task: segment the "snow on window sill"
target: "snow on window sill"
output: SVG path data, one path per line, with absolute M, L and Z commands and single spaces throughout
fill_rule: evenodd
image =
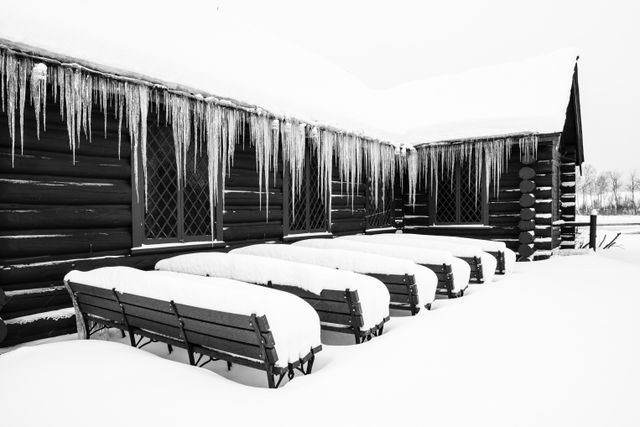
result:
M 199 249 L 205 249 L 222 248 L 226 247 L 225 242 L 216 240 L 212 241 L 181 242 L 175 242 L 155 244 L 142 244 L 141 246 L 132 248 L 130 252 L 134 255 L 141 254 L 148 254 L 168 252 L 175 252 Z
M 333 234 L 327 231 L 322 232 L 301 233 L 295 234 L 289 234 L 285 236 L 283 236 L 283 240 L 286 241 L 302 239 L 316 237 L 333 237 Z
M 366 229 L 365 232 L 366 233 L 376 233 L 390 231 L 397 231 L 397 228 L 393 226 L 387 226 L 389 227 L 370 228 Z

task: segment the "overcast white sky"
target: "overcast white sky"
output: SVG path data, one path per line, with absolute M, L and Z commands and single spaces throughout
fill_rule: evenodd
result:
M 640 118 L 640 1 L 516 1 L 512 0 L 402 1 L 344 1 L 325 0 L 312 3 L 292 0 L 241 1 L 218 0 L 220 11 L 274 33 L 322 56 L 353 75 L 371 88 L 382 89 L 436 75 L 463 71 L 471 68 L 517 60 L 554 51 L 562 48 L 573 47 L 580 53 L 580 76 L 586 159 L 600 168 L 640 169 L 640 132 L 637 124 Z

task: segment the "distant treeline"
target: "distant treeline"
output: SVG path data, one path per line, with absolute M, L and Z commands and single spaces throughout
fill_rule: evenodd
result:
M 600 214 L 616 215 L 631 214 L 638 215 L 638 201 L 640 189 L 640 174 L 635 170 L 625 174 L 618 170 L 599 171 L 592 165 L 587 164 L 583 168 L 582 176 L 578 176 L 576 184 L 577 198 L 577 210 L 579 214 L 587 214 L 596 208 Z

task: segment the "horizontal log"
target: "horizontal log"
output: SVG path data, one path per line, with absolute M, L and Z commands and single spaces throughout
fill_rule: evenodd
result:
M 519 186 L 520 192 L 525 193 L 533 193 L 536 188 L 536 182 L 532 180 L 528 179 L 526 180 L 522 180 Z
M 519 214 L 521 207 L 519 201 L 509 201 L 511 202 L 504 201 L 500 201 L 492 200 L 489 204 L 489 211 L 490 215 L 504 213 Z
M 496 226 L 508 226 L 513 227 L 517 226 L 520 219 L 518 216 L 508 215 L 503 215 L 501 216 L 490 216 L 488 219 L 489 225 Z
M 519 234 L 519 235 L 518 239 L 521 244 L 530 244 L 534 242 L 535 237 L 535 233 L 532 231 L 524 231 Z
M 234 224 L 224 228 L 223 234 L 225 242 L 237 241 L 251 239 L 264 239 L 281 238 L 283 235 L 282 221 L 270 221 L 269 223 L 259 224 Z
M 351 208 L 351 207 L 358 208 L 363 208 L 365 205 L 365 196 L 355 196 L 351 197 L 337 195 L 333 195 L 331 199 L 332 208 L 338 209 Z
M 259 224 L 267 222 L 267 209 L 260 210 L 250 209 L 225 209 L 223 212 L 223 224 L 251 223 L 255 223 Z M 283 217 L 283 212 L 280 205 L 270 205 L 268 215 L 268 221 L 282 221 Z
M 353 220 L 351 221 L 347 221 L 333 222 L 331 228 L 331 232 L 335 234 L 360 233 L 364 232 L 365 228 L 365 224 L 363 220 Z
M 46 288 L 37 293 L 32 290 L 29 292 L 19 293 L 11 292 L 6 298 L 6 302 L 2 310 L 2 316 L 4 320 L 29 315 L 45 311 L 54 310 L 71 306 L 71 300 L 67 291 L 65 288 Z
M 403 211 L 405 215 L 428 215 L 429 213 L 429 209 L 427 205 L 418 205 L 412 206 L 411 204 L 407 204 L 403 206 Z
M 256 191 L 229 191 L 232 189 L 227 189 L 224 194 L 225 202 L 225 209 L 231 209 L 250 206 L 259 209 L 266 210 L 267 202 L 266 194 L 264 192 L 260 194 Z M 269 206 L 279 205 L 278 209 L 282 209 L 283 197 L 281 192 L 277 191 L 269 194 Z
M 358 220 L 363 221 L 367 212 L 363 209 L 358 209 L 354 210 L 348 209 L 334 209 L 331 213 L 331 218 L 336 221 L 343 220 Z
M 12 175 L 0 175 L 0 192 L 4 203 L 80 205 L 103 204 L 131 204 L 131 187 L 129 182 L 124 180 L 115 180 L 80 178 L 73 177 L 69 178 L 45 176 L 25 175 L 16 176 Z
M 519 200 L 519 202 L 520 206 L 526 208 L 534 206 L 535 202 L 536 202 L 536 198 L 533 194 L 529 193 L 525 194 L 522 194 Z
M 235 167 L 225 180 L 225 188 L 230 189 L 247 188 L 256 191 L 259 189 L 259 182 L 260 176 L 255 170 L 247 171 L 238 171 Z M 269 188 L 273 189 L 277 188 L 282 190 L 282 175 L 279 173 L 274 180 L 273 174 L 269 174 Z
M 132 224 L 131 209 L 129 205 L 101 205 L 79 206 L 0 204 L 0 230 L 18 230 L 52 228 L 97 228 L 128 227 Z
M 23 259 L 18 263 L 8 263 L 0 266 L 0 283 L 5 291 L 21 289 L 30 289 L 34 287 L 34 283 L 42 283 L 49 280 L 51 286 L 63 285 L 62 278 L 71 270 L 87 271 L 96 268 L 110 266 L 127 266 L 144 270 L 151 270 L 159 260 L 194 251 L 187 248 L 176 247 L 174 251 L 148 254 L 128 255 L 129 250 L 124 254 L 120 251 L 97 253 L 92 258 L 87 254 L 74 254 L 58 256 L 36 257 L 29 259 Z M 198 248 L 198 252 L 213 251 L 221 251 L 221 248 L 203 250 Z
M 15 155 L 14 160 L 14 165 L 11 164 L 11 156 L 9 152 L 0 152 L 0 174 L 13 174 L 40 175 L 70 177 L 81 177 L 115 179 L 122 179 L 127 180 L 131 179 L 131 170 L 128 159 L 119 160 L 112 158 L 81 156 L 76 156 L 75 163 L 69 154 L 33 151 L 22 155 Z
M 518 254 L 522 257 L 527 258 L 533 255 L 534 251 L 535 253 L 535 248 L 533 244 L 522 244 L 518 246 Z
M 27 323 L 8 323 L 0 320 L 0 324 L 4 324 L 6 328 L 6 335 L 0 343 L 0 347 L 8 347 L 30 341 L 67 334 L 74 333 L 76 330 L 75 316 L 58 318 L 49 318 L 45 316 L 41 318 Z M 3 326 L 0 325 L 0 335 L 2 332 Z
M 487 239 L 516 239 L 520 231 L 515 227 L 477 227 L 479 228 L 461 226 L 461 227 L 436 227 L 410 227 L 406 230 L 412 233 L 432 235 L 444 235 L 466 237 L 471 237 Z
M 132 248 L 132 237 L 130 228 L 113 228 L 111 229 L 87 230 L 71 230 L 67 229 L 18 231 L 0 231 L 0 258 L 9 258 L 48 255 L 80 253 L 84 252 L 88 254 L 95 252 Z
M 425 226 L 429 225 L 429 217 L 427 216 L 415 216 L 411 217 L 404 217 L 403 221 L 406 226 Z
M 364 196 L 366 192 L 366 186 L 363 184 L 356 184 L 352 190 L 352 188 L 349 183 L 337 181 L 332 181 L 332 194 L 337 195 L 349 195 L 354 194 Z
M 533 207 L 530 207 L 526 208 L 522 208 L 520 211 L 520 219 L 525 220 L 529 220 L 534 218 L 536 213 L 535 209 Z
M 35 116 L 32 108 L 25 108 L 24 145 L 24 153 L 28 154 L 34 151 L 67 154 L 71 160 L 72 155 L 69 145 L 66 123 L 60 120 L 57 105 L 49 104 L 47 108 L 47 130 L 40 133 L 40 140 L 37 139 L 35 124 Z M 76 155 L 82 155 L 118 158 L 118 122 L 108 117 L 107 139 L 104 138 L 104 123 L 102 113 L 96 114 L 94 110 L 92 128 L 92 139 L 91 143 L 81 135 L 79 146 L 76 149 Z M 122 131 L 121 158 L 125 159 L 130 157 L 130 146 L 128 132 L 123 122 Z M 10 152 L 11 141 L 7 133 L 3 132 L 0 137 L 0 151 Z M 6 114 L 0 114 L 0 129 L 7 129 L 8 125 Z M 16 153 L 20 153 L 20 142 L 19 137 L 16 142 Z
M 529 231 L 534 229 L 535 227 L 535 221 L 533 220 L 520 220 L 518 224 L 518 228 L 523 231 Z
M 524 166 L 526 167 L 522 167 L 519 171 L 519 177 L 523 180 L 529 180 L 535 177 L 536 173 L 533 168 L 532 168 L 528 166 Z

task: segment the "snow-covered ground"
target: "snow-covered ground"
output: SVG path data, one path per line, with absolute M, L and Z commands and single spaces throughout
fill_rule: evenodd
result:
M 179 350 L 169 357 L 164 346 L 152 344 L 141 351 L 127 347 L 115 332 L 96 340 L 79 342 L 72 335 L 51 340 L 64 342 L 32 344 L 0 355 L 2 426 L 144 425 L 157 426 L 210 422 L 226 425 L 368 425 L 563 426 L 640 425 L 640 370 L 640 309 L 640 262 L 640 234 L 628 234 L 624 247 L 593 254 L 555 257 L 545 261 L 517 264 L 514 274 L 489 284 L 471 285 L 463 299 L 437 300 L 432 311 L 422 310 L 417 316 L 392 317 L 382 336 L 361 345 L 350 345 L 351 339 L 335 334 L 323 334 L 324 347 L 310 376 L 298 377 L 278 390 L 265 389 L 264 373 L 236 366 L 228 373 L 223 363 L 206 369 L 186 366 L 184 353 Z

